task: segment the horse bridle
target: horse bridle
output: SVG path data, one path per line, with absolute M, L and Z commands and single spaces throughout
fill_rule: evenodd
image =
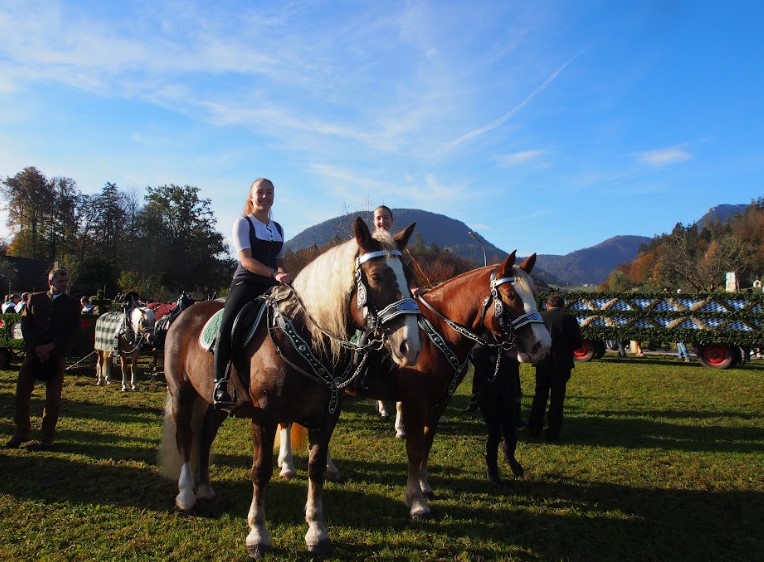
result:
M 368 297 L 368 289 L 364 283 L 361 271 L 361 265 L 372 259 L 396 257 L 400 260 L 401 253 L 396 250 L 388 251 L 380 250 L 365 253 L 355 259 L 354 284 L 357 291 L 356 306 L 364 311 L 364 318 L 367 330 L 357 343 L 340 339 L 328 332 L 309 316 L 304 304 L 294 289 L 290 287 L 291 292 L 313 324 L 327 337 L 333 339 L 360 357 L 358 361 L 349 360 L 342 374 L 333 377 L 331 368 L 327 367 L 315 354 L 309 344 L 297 330 L 290 319 L 279 310 L 277 304 L 269 307 L 269 313 L 275 316 L 268 320 L 269 333 L 279 356 L 294 369 L 311 379 L 322 384 L 330 390 L 331 394 L 328 409 L 329 413 L 334 414 L 339 403 L 339 393 L 350 384 L 363 372 L 370 349 L 380 349 L 384 344 L 386 333 L 385 326 L 398 316 L 410 314 L 420 315 L 418 304 L 411 298 L 403 298 L 390 304 L 378 312 Z M 278 345 L 271 332 L 271 327 L 276 325 L 286 335 L 293 349 L 301 358 L 307 366 L 307 371 L 287 358 Z M 369 339 L 369 334 L 374 335 L 379 334 L 378 338 Z
M 397 250 L 380 250 L 365 253 L 356 258 L 354 276 L 357 295 L 356 302 L 357 309 L 363 309 L 364 319 L 369 333 L 376 333 L 387 324 L 397 317 L 403 315 L 420 315 L 419 308 L 415 300 L 409 297 L 403 298 L 390 304 L 380 311 L 376 311 L 373 304 L 369 302 L 367 294 L 367 286 L 363 283 L 361 265 L 373 259 L 392 257 L 396 257 L 401 261 L 401 252 Z
M 539 312 L 529 312 L 519 316 L 512 320 L 505 311 L 505 304 L 497 287 L 510 282 L 515 288 L 516 280 L 516 276 L 509 276 L 496 279 L 496 270 L 492 270 L 490 280 L 490 294 L 483 300 L 483 309 L 480 323 L 484 325 L 485 315 L 492 299 L 494 302 L 494 317 L 497 321 L 502 331 L 502 342 L 505 342 L 511 346 L 515 343 L 515 332 L 519 329 L 529 324 L 543 324 L 543 320 Z
M 438 311 L 422 296 L 417 297 L 425 306 L 443 320 L 447 325 L 458 333 L 473 341 L 486 347 L 499 348 L 494 378 L 499 369 L 500 359 L 503 352 L 516 346 L 515 331 L 529 324 L 539 323 L 543 325 L 543 320 L 539 312 L 531 312 L 521 315 L 514 319 L 509 318 L 505 308 L 505 304 L 498 289 L 502 284 L 509 283 L 516 284 L 516 276 L 496 278 L 496 270 L 492 270 L 490 280 L 490 293 L 483 300 L 480 324 L 485 326 L 485 318 L 490 302 L 494 300 L 494 318 L 498 321 L 502 334 L 500 340 L 494 336 L 494 342 L 490 342 L 458 323 L 450 319 Z M 422 316 L 419 321 L 420 327 L 434 344 L 444 355 L 454 371 L 451 382 L 448 388 L 448 395 L 451 396 L 455 392 L 459 378 L 458 374 L 464 370 L 467 364 L 468 357 L 460 363 L 456 354 L 428 320 Z
M 154 333 L 154 328 L 141 327 L 139 323 L 138 329 L 132 329 L 132 321 L 130 318 L 130 314 L 132 308 L 128 311 L 127 307 L 124 307 L 125 325 L 125 333 L 130 335 L 132 340 L 132 335 L 137 335 L 138 337 L 134 343 L 128 340 L 129 343 L 134 346 L 132 350 L 138 349 L 145 340 L 147 344 L 149 339 L 149 334 Z M 141 311 L 142 318 L 146 318 L 146 310 L 140 307 L 134 307 Z

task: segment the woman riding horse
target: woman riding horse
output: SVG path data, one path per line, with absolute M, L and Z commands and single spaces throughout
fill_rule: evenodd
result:
M 215 347 L 215 387 L 213 399 L 216 406 L 229 407 L 236 405 L 236 398 L 229 381 L 231 350 L 231 333 L 236 317 L 244 305 L 258 297 L 271 287 L 281 284 L 289 284 L 292 279 L 286 268 L 284 257 L 284 234 L 281 225 L 271 220 L 271 211 L 275 197 L 273 184 L 269 179 L 260 178 L 253 181 L 249 190 L 243 215 L 233 222 L 232 237 L 239 262 L 233 277 L 220 325 Z

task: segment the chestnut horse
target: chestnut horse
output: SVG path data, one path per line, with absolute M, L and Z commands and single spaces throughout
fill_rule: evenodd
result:
M 415 366 L 391 367 L 391 373 L 383 376 L 367 375 L 368 390 L 346 390 L 351 395 L 403 403 L 401 411 L 405 428 L 408 469 L 405 502 L 413 519 L 427 518 L 432 512 L 426 500 L 434 498 L 427 474 L 428 458 L 441 416 L 447 407 L 456 388 L 466 373 L 468 354 L 477 342 L 504 348 L 515 347 L 520 361 L 535 363 L 546 354 L 551 344 L 551 338 L 537 309 L 534 284 L 529 274 L 535 263 L 535 253 L 516 267 L 514 251 L 502 264 L 484 267 L 465 273 L 446 281 L 417 298 L 420 304 L 423 341 L 422 351 Z M 288 477 L 295 473 L 289 442 L 291 438 L 300 439 L 300 429 L 294 426 L 291 431 L 286 427 L 279 433 L 282 441 L 279 459 L 283 476 Z M 326 469 L 332 480 L 341 478 L 330 457 Z M 380 372 L 388 367 L 382 364 Z
M 372 235 L 360 217 L 354 223 L 354 238 L 321 254 L 296 276 L 291 287 L 276 287 L 259 300 L 263 301 L 264 318 L 251 341 L 233 355 L 231 378 L 240 400 L 230 413 L 251 418 L 254 459 L 250 475 L 254 490 L 248 518 L 249 533 L 245 541 L 250 556 L 261 557 L 272 548 L 272 539 L 265 522 L 265 491 L 273 470 L 273 447 L 278 423 L 297 421 L 309 428 L 310 455 L 308 492 L 305 513 L 308 529 L 305 539 L 310 553 L 325 554 L 332 547 L 323 519 L 322 493 L 328 444 L 341 410 L 342 390 L 362 373 L 370 349 L 386 346 L 395 364 L 403 368 L 415 363 L 422 346 L 417 325 L 419 310 L 408 289 L 400 256 L 414 229 L 413 224 L 393 237 L 386 233 Z M 184 513 L 192 509 L 197 499 L 215 497 L 209 482 L 209 452 L 218 429 L 229 413 L 212 407 L 214 380 L 213 355 L 197 343 L 205 324 L 223 305 L 215 300 L 193 304 L 170 326 L 165 343 L 165 375 L 168 387 L 163 443 L 160 455 L 166 476 L 171 469 L 169 455 L 181 465 L 175 506 Z M 364 344 L 355 344 L 348 340 L 356 329 L 365 330 Z M 240 316 L 236 323 L 252 326 Z

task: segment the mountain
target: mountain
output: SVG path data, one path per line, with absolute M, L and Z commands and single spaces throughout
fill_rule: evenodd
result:
M 736 214 L 742 214 L 745 209 L 750 205 L 746 204 L 739 204 L 735 205 L 727 204 L 722 204 L 710 208 L 699 220 L 694 223 L 698 230 L 700 230 L 704 227 L 713 222 L 720 222 L 723 224 L 729 221 Z
M 396 231 L 416 222 L 416 228 L 409 244 L 412 247 L 420 243 L 428 247 L 435 243 L 440 249 L 447 249 L 456 255 L 479 264 L 483 263 L 483 251 L 479 242 L 470 236 L 471 229 L 461 222 L 443 215 L 416 209 L 393 209 L 393 213 Z M 352 213 L 331 219 L 310 227 L 301 232 L 286 242 L 286 250 L 297 251 L 314 245 L 319 247 L 336 238 L 346 240 L 352 236 L 352 224 L 359 215 L 371 228 L 372 222 L 372 213 L 368 212 Z M 507 253 L 480 237 L 489 262 L 505 257 Z
M 550 284 L 565 286 L 588 284 L 598 285 L 606 280 L 611 271 L 621 264 L 631 262 L 637 255 L 641 246 L 649 243 L 653 239 L 642 236 L 623 235 L 613 237 L 592 247 L 581 249 L 562 256 L 546 254 L 538 255 L 534 276 Z M 447 216 L 417 209 L 393 209 L 396 227 L 401 229 L 416 221 L 417 225 L 410 246 L 421 244 L 429 247 L 434 244 L 476 264 L 483 264 L 483 246 L 489 263 L 498 261 L 507 255 L 507 251 L 500 249 L 481 237 L 479 242 L 470 236 L 471 229 L 463 223 Z M 372 226 L 372 216 L 370 212 L 348 214 L 328 220 L 308 228 L 286 242 L 286 249 L 296 251 L 315 245 L 319 247 L 336 238 L 345 240 L 352 236 L 352 223 L 359 216 Z M 727 221 L 736 213 L 741 213 L 748 205 L 730 205 L 724 204 L 713 207 L 695 223 L 699 228 L 713 220 Z
M 538 267 L 549 274 L 545 280 L 549 283 L 565 286 L 588 284 L 598 285 L 606 280 L 611 271 L 621 264 L 631 262 L 637 255 L 641 246 L 649 243 L 652 239 L 648 237 L 626 235 L 613 237 L 592 247 L 575 251 L 563 256 L 542 254 L 537 256 Z

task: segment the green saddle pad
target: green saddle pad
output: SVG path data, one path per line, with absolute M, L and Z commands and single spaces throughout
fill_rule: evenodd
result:
M 214 314 L 207 322 L 200 333 L 199 340 L 199 345 L 207 351 L 210 351 L 215 342 L 220 326 L 224 309 L 221 309 Z

